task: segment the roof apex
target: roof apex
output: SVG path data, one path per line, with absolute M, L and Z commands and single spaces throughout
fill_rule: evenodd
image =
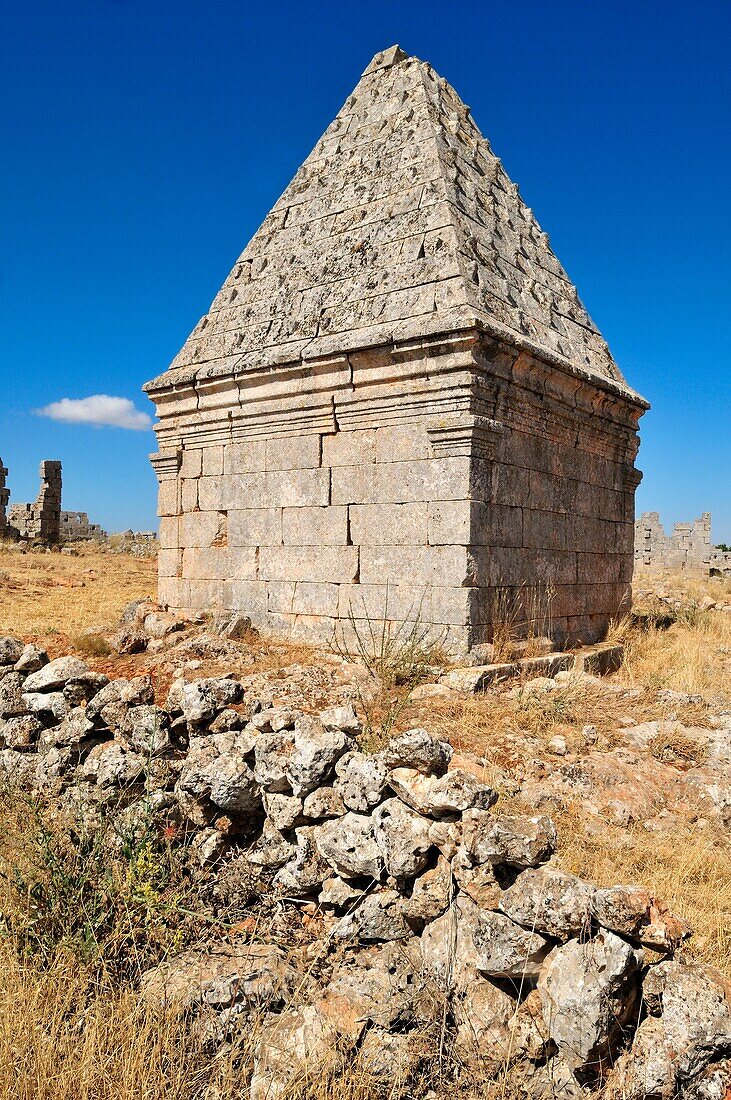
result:
M 408 55 L 396 44 L 376 54 L 372 59 L 370 63 L 363 73 L 364 76 L 382 69 L 386 69 L 403 61 L 408 59 Z

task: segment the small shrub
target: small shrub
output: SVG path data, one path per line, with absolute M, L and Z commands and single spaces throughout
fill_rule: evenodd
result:
M 694 767 L 702 763 L 707 755 L 707 747 L 698 740 L 678 730 L 662 730 L 648 743 L 648 748 L 653 757 L 663 762 L 682 767 Z
M 99 633 L 91 633 L 74 636 L 71 640 L 75 650 L 85 656 L 90 657 L 105 657 L 111 655 L 112 649 L 105 637 Z
M 178 908 L 183 896 L 182 865 L 179 852 L 170 848 L 144 802 L 131 817 L 128 810 L 118 813 L 123 804 L 93 810 L 87 824 L 79 815 L 61 815 L 38 796 L 6 786 L 0 796 L 0 937 L 9 941 L 20 957 L 46 966 L 61 952 L 76 957 L 83 965 L 122 975 L 143 959 L 152 961 L 178 943 L 184 926 Z

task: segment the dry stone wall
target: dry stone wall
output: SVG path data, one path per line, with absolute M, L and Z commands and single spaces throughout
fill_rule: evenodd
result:
M 33 788 L 77 818 L 83 836 L 110 823 L 125 833 L 151 823 L 213 874 L 212 896 L 225 893 L 227 877 L 253 910 L 260 898 L 268 918 L 239 923 L 226 941 L 167 960 L 143 976 L 142 992 L 150 1002 L 176 1002 L 201 1018 L 210 1040 L 222 1043 L 249 1029 L 257 1040 L 248 1095 L 254 1100 L 284 1095 L 339 1053 L 384 1082 L 403 1081 L 437 1051 L 447 1077 L 494 1075 L 515 1061 L 526 1074 L 526 1096 L 590 1098 L 601 1085 L 608 1100 L 724 1100 L 731 1085 L 731 986 L 719 973 L 672 956 L 692 931 L 660 898 L 638 885 L 597 886 L 556 866 L 557 829 L 549 816 L 502 811 L 496 792 L 470 771 L 452 766 L 452 747 L 422 727 L 398 733 L 373 754 L 360 745 L 361 724 L 351 704 L 314 714 L 283 707 L 264 708 L 232 677 L 174 681 L 164 706 L 157 705 L 150 677 L 110 680 L 74 656 L 55 658 L 12 638 L 0 638 L 0 771 L 3 797 Z M 297 914 L 306 902 L 326 919 L 319 943 L 296 940 L 296 917 L 288 924 L 289 959 L 280 935 L 267 943 L 273 900 Z M 248 923 L 257 929 L 253 945 L 240 935 Z

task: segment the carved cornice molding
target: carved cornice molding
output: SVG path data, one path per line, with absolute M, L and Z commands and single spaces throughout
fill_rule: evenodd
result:
M 155 471 L 159 481 L 172 480 L 176 479 L 180 469 L 182 457 L 182 451 L 179 447 L 174 450 L 157 452 L 149 456 L 152 465 Z
M 468 413 L 437 421 L 427 427 L 427 433 L 436 457 L 471 456 L 493 460 L 497 458 L 506 433 L 505 426 L 494 420 Z

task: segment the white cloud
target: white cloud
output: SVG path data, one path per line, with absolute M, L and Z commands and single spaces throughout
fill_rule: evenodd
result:
M 80 399 L 64 398 L 35 411 L 37 415 L 64 422 L 89 424 L 97 426 L 112 426 L 135 431 L 148 430 L 152 424 L 151 417 L 146 413 L 135 408 L 133 402 L 128 398 L 99 394 Z

